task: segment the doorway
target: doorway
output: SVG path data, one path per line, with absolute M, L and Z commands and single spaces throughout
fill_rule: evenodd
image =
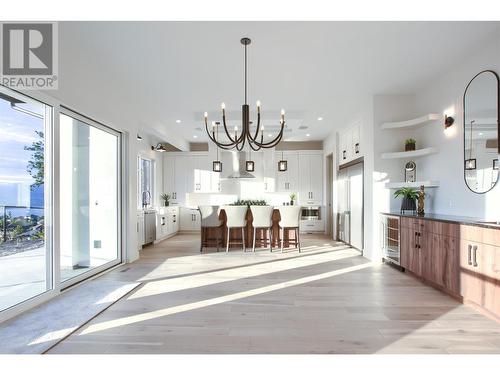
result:
M 338 223 L 338 239 L 358 250 L 363 251 L 364 243 L 364 191 L 363 187 L 364 167 L 363 158 L 357 160 L 340 167 L 338 174 L 338 213 L 337 217 Z

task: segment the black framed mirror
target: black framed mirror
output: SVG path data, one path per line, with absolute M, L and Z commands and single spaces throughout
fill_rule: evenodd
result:
M 474 193 L 481 194 L 488 192 L 495 186 L 499 179 L 498 161 L 500 152 L 499 139 L 500 128 L 499 122 L 500 93 L 498 76 L 494 71 L 486 70 L 475 75 L 465 89 L 463 100 L 464 138 L 464 176 L 467 187 Z

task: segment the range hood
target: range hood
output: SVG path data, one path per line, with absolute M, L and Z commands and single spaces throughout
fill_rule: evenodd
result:
M 244 179 L 255 178 L 254 175 L 246 171 L 246 152 L 242 151 L 240 152 L 236 151 L 232 151 L 228 153 L 230 157 L 230 162 L 226 164 L 228 168 L 232 171 L 226 178 L 233 179 Z

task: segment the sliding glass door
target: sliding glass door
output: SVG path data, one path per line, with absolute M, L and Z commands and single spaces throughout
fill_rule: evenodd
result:
M 51 223 L 51 172 L 50 163 L 51 149 L 52 107 L 0 86 L 0 312 L 51 290 L 53 286 L 52 268 Z
M 121 262 L 120 245 L 120 200 L 121 173 L 120 158 L 120 133 L 72 112 L 61 109 L 60 120 L 60 259 L 61 282 L 66 284 L 75 282 Z

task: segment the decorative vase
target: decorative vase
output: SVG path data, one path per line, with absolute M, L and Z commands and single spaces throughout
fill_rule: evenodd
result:
M 407 197 L 403 197 L 401 205 L 401 213 L 403 213 L 405 211 L 411 211 L 415 212 L 416 210 L 416 205 L 415 200 Z
M 414 151 L 416 148 L 416 144 L 414 143 L 408 143 L 406 144 L 405 145 L 405 151 Z
M 294 205 L 294 201 L 292 200 L 290 200 L 290 205 L 294 206 L 292 205 Z
M 165 206 L 168 207 L 169 205 L 169 201 L 165 201 Z

